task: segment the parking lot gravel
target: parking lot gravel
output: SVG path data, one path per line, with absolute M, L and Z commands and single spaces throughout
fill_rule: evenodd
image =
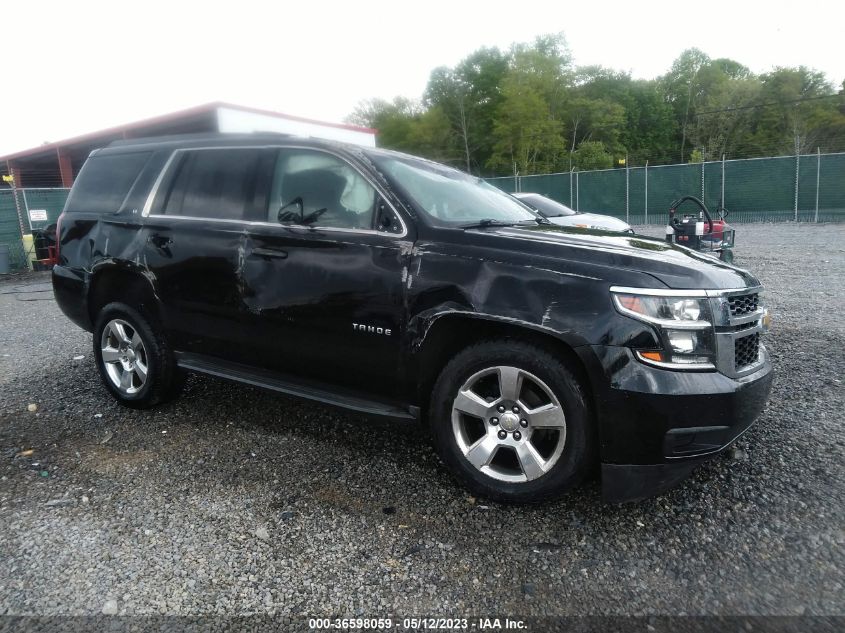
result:
M 767 287 L 765 299 L 775 319 L 767 341 L 777 372 L 771 400 L 757 424 L 730 450 L 699 468 L 687 482 L 655 499 L 619 506 L 602 503 L 595 480 L 556 503 L 537 507 L 503 506 L 470 497 L 439 464 L 422 427 L 374 420 L 205 377 L 192 377 L 182 398 L 153 410 L 137 411 L 121 408 L 102 388 L 92 359 L 91 336 L 70 323 L 55 306 L 46 273 L 9 276 L 0 281 L 0 594 L 0 614 L 271 614 L 293 618 L 323 615 L 638 615 L 718 614 L 835 615 L 845 614 L 845 532 L 843 468 L 845 389 L 845 225 L 740 225 L 735 262 L 755 272 Z

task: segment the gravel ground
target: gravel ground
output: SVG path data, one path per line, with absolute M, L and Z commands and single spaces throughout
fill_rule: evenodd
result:
M 273 614 L 293 617 L 337 614 L 350 616 L 496 614 L 548 615 L 615 614 L 844 614 L 843 383 L 845 379 L 845 226 L 743 225 L 737 232 L 737 263 L 756 272 L 767 287 L 766 300 L 775 317 L 768 343 L 778 372 L 771 400 L 762 417 L 734 449 L 699 468 L 689 480 L 663 496 L 634 505 L 614 506 L 601 503 L 597 482 L 589 483 L 559 503 L 538 507 L 501 506 L 468 497 L 438 463 L 423 431 L 413 425 L 382 423 L 209 378 L 193 376 L 181 400 L 143 413 L 119 407 L 100 385 L 91 354 L 91 337 L 66 320 L 55 305 L 44 274 L 7 277 L 0 285 L 0 614 Z

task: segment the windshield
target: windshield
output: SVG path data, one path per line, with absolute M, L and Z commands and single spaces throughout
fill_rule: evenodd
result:
M 536 222 L 538 217 L 535 213 L 509 195 L 478 178 L 445 166 L 412 158 L 378 155 L 371 155 L 372 159 L 391 181 L 408 195 L 418 207 L 438 223 L 449 225 L 459 225 L 483 222 L 503 223 Z
M 531 195 L 520 195 L 518 198 L 533 208 L 539 211 L 548 217 L 559 217 L 576 215 L 577 212 L 566 206 L 554 200 L 538 194 Z

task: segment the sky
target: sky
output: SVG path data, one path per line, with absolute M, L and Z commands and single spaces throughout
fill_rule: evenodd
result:
M 601 65 L 631 72 L 635 78 L 653 78 L 666 72 L 675 58 L 686 48 L 697 47 L 712 57 L 731 57 L 759 73 L 777 66 L 805 65 L 824 72 L 837 87 L 845 79 L 844 2 L 781 1 L 636 2 L 611 0 L 570 2 L 428 0 L 424 2 L 328 1 L 203 2 L 146 0 L 100 2 L 27 0 L 4 14 L 1 32 L 4 80 L 0 87 L 0 155 L 217 100 L 341 123 L 361 100 L 369 98 L 420 97 L 433 67 L 455 64 L 477 48 L 530 41 L 538 34 L 564 32 L 577 65 Z

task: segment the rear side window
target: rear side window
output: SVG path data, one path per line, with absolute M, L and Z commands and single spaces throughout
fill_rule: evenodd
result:
M 137 152 L 139 153 L 99 155 L 92 156 L 86 161 L 75 182 L 65 207 L 65 212 L 112 213 L 119 211 L 128 193 L 150 156 L 152 152 Z
M 253 149 L 227 149 L 223 150 L 202 150 L 186 151 L 181 159 L 171 186 L 163 203 L 162 212 L 167 215 L 240 220 L 245 218 L 253 203 L 260 151 Z

